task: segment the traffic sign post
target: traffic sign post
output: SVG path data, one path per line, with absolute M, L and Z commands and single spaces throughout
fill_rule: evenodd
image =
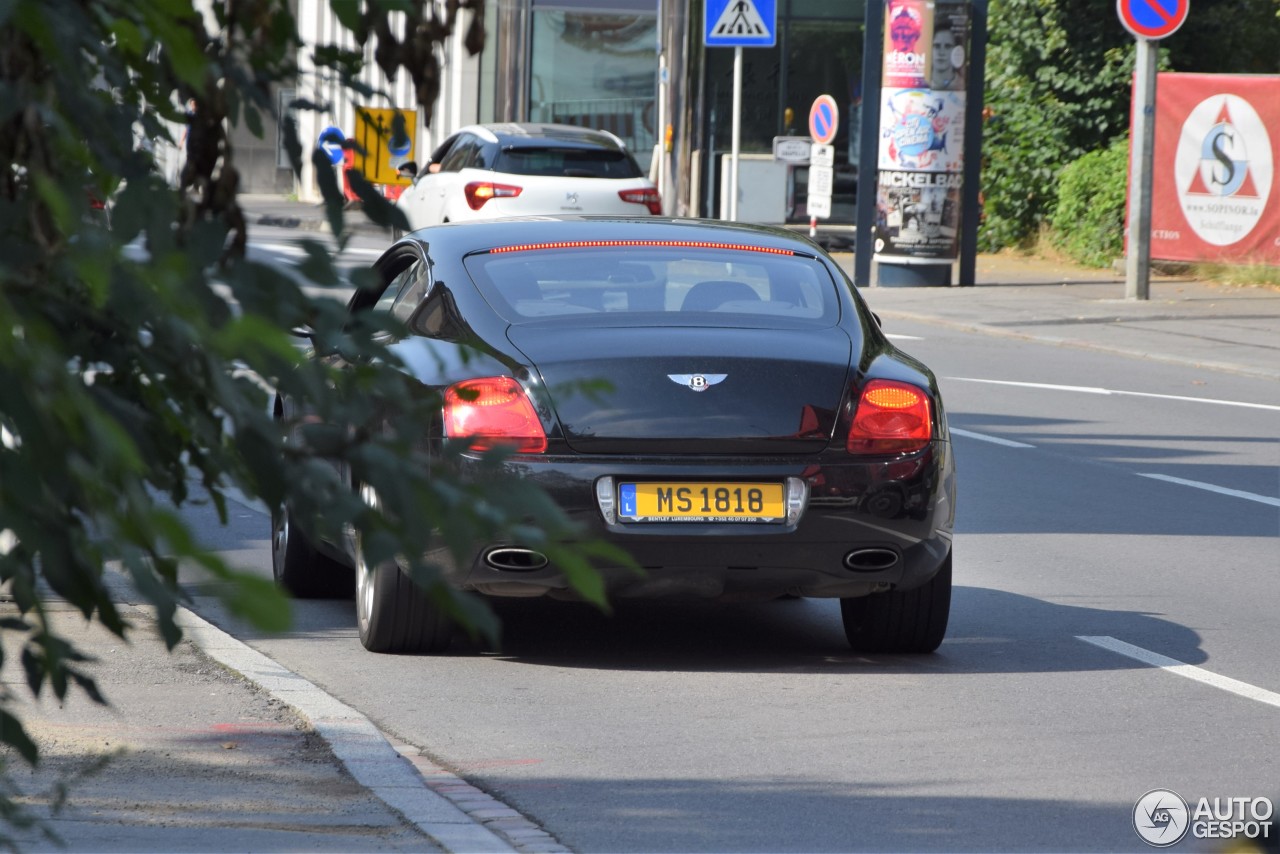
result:
M 742 47 L 773 47 L 776 43 L 776 0 L 706 0 L 704 8 L 704 45 L 708 47 L 731 47 L 735 49 L 733 72 L 733 103 L 729 207 L 729 221 L 737 221 L 742 85 Z
M 1171 35 L 1178 30 L 1185 21 L 1189 13 L 1189 0 L 1117 0 L 1117 13 L 1123 26 L 1138 39 L 1157 40 Z
M 358 158 L 356 166 L 371 183 L 389 185 L 393 184 L 406 185 L 410 182 L 398 174 L 398 166 L 412 158 L 411 153 L 416 145 L 417 111 L 391 108 L 356 107 L 356 130 L 354 136 L 364 153 Z M 396 118 L 398 112 L 401 118 L 398 126 Z
M 812 143 L 809 138 L 797 136 L 778 136 L 773 138 L 773 155 L 775 159 L 786 163 L 799 164 L 807 164 L 810 160 Z
M 810 217 L 810 238 L 816 238 L 816 223 L 818 218 L 829 219 L 831 212 L 831 199 L 834 182 L 834 149 L 831 144 L 837 135 L 839 124 L 839 108 L 833 97 L 827 93 L 817 97 L 811 107 L 809 117 L 809 130 L 814 143 L 811 149 L 807 191 L 807 212 Z
M 1117 14 L 1123 26 L 1136 38 L 1136 55 L 1130 145 L 1130 179 L 1128 195 L 1128 235 L 1126 265 L 1126 299 L 1149 300 L 1152 187 L 1158 48 L 1155 40 L 1171 35 L 1184 23 L 1189 13 L 1189 0 L 1117 0 Z
M 343 162 L 344 156 L 343 147 L 346 137 L 343 131 L 335 126 L 329 126 L 323 129 L 318 136 L 317 147 L 324 152 L 331 165 L 336 166 Z
M 833 97 L 824 93 L 816 98 L 810 110 L 809 123 L 810 135 L 817 144 L 827 145 L 833 142 L 838 132 L 839 108 Z
M 705 0 L 705 33 L 704 44 L 708 47 L 773 47 L 776 43 L 776 22 L 777 0 Z

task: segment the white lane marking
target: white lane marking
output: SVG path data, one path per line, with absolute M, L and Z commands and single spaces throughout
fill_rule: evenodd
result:
M 284 254 L 302 257 L 308 254 L 305 249 L 295 245 L 289 244 L 260 242 L 262 243 L 249 243 L 250 247 L 277 254 Z M 382 254 L 384 250 L 358 247 L 347 247 L 346 249 L 333 254 L 340 256 L 345 255 L 355 255 L 378 256 Z
M 977 433 L 953 427 L 951 427 L 950 432 L 955 435 L 1004 446 L 1018 448 L 1034 448 L 1034 445 L 1029 444 L 994 436 Z
M 1280 694 L 1194 666 L 1119 640 L 1109 636 L 1076 636 L 1077 639 L 1167 671 L 1255 701 L 1280 708 Z
M 902 334 L 892 334 L 886 333 L 886 337 L 892 340 L 898 340 L 917 341 L 924 340 L 922 337 Z
M 1239 401 L 1127 391 L 1102 388 L 1041 383 L 1022 382 L 963 377 L 946 377 L 952 381 L 969 382 L 1080 393 L 1137 397 L 1171 400 L 1260 409 L 1271 411 L 1280 411 L 1280 405 L 1276 405 Z
M 1166 482 L 1200 489 L 1233 497 L 1241 498 L 1276 507 L 1280 507 L 1280 499 L 1239 490 L 1231 489 L 1202 482 L 1184 479 L 1156 473 L 1138 473 L 1140 476 Z

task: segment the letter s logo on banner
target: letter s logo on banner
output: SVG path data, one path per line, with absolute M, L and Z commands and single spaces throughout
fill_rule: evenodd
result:
M 1175 158 L 1175 178 L 1179 201 L 1188 224 L 1203 241 L 1216 246 L 1228 246 L 1242 240 L 1251 232 L 1263 215 L 1272 184 L 1273 171 L 1272 146 L 1265 124 L 1247 100 L 1233 94 L 1219 94 L 1203 100 L 1192 110 L 1183 124 Z

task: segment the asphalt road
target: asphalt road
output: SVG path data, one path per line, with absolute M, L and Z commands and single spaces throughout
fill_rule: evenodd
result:
M 793 600 L 751 604 L 622 603 L 610 618 L 586 606 L 531 600 L 499 601 L 506 639 L 498 651 L 459 638 L 448 656 L 374 656 L 359 647 L 351 602 L 298 602 L 296 627 L 286 636 L 265 637 L 234 628 L 204 599 L 199 609 L 263 652 L 365 714 L 393 738 L 415 746 L 540 823 L 565 845 L 579 851 L 1088 851 L 1145 849 L 1133 828 L 1133 804 L 1149 789 L 1168 788 L 1193 798 L 1280 796 L 1280 672 L 1277 668 L 1277 443 L 1280 397 L 1275 382 L 889 320 L 886 329 L 939 373 L 955 437 L 960 481 L 953 615 L 946 642 L 933 657 L 859 656 L 846 649 L 835 601 Z M 269 575 L 268 519 L 248 510 L 207 535 L 232 558 Z M 1217 844 L 1186 840 L 1174 850 L 1221 850 Z

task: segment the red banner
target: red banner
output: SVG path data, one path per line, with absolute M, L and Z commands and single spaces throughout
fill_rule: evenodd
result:
M 1151 258 L 1162 260 L 1280 265 L 1280 192 L 1276 173 L 1280 158 L 1280 76 L 1254 76 L 1160 73 L 1157 82 L 1152 213 Z

